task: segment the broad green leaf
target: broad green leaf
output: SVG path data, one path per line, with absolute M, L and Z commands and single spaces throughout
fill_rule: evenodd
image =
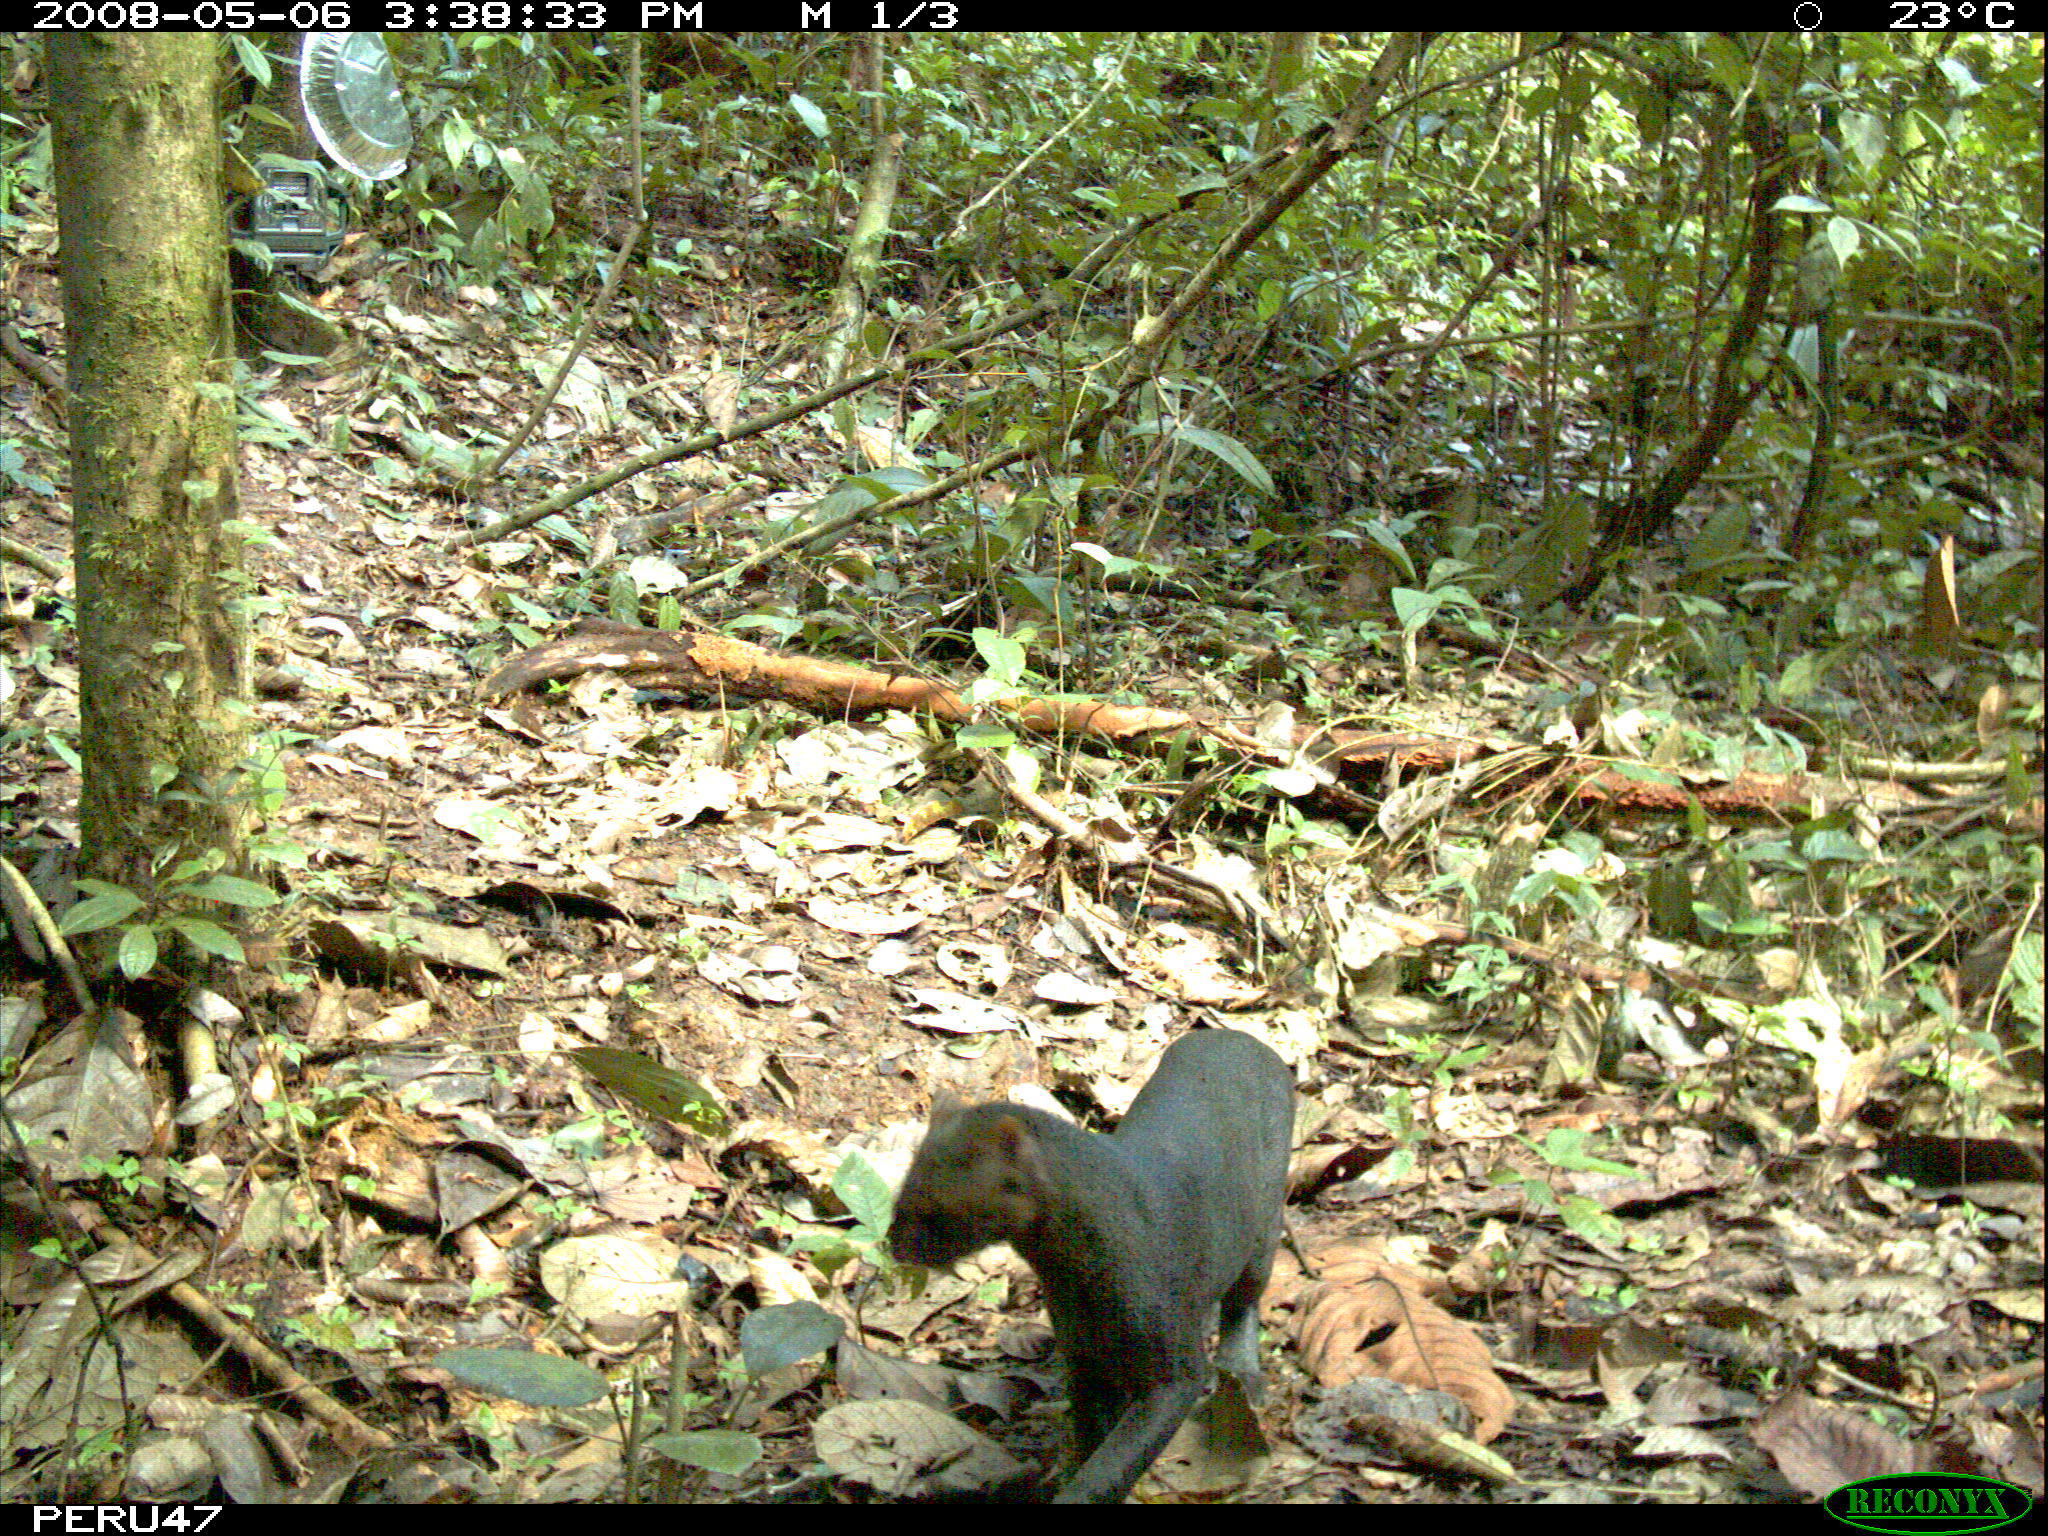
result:
M 67 936 L 98 931 L 125 920 L 143 907 L 143 900 L 131 892 L 117 887 L 107 887 L 99 893 L 75 904 L 67 910 L 58 925 L 59 932 Z
M 139 924 L 125 930 L 117 949 L 116 962 L 123 974 L 132 980 L 146 975 L 155 968 L 160 947 L 155 933 L 149 926 Z
M 831 1181 L 831 1188 L 859 1223 L 877 1233 L 886 1231 L 892 1208 L 892 1196 L 886 1180 L 859 1151 L 852 1151 L 841 1161 Z
M 986 628 L 978 628 L 973 631 L 972 639 L 976 649 L 983 659 L 991 678 L 1006 685 L 1014 685 L 1024 673 L 1025 649 L 1016 639 L 999 631 Z
M 815 137 L 822 140 L 830 136 L 829 121 L 817 105 L 801 94 L 792 93 L 789 103 L 792 110 Z
M 1273 494 L 1275 489 L 1271 476 L 1259 459 L 1243 442 L 1226 434 L 1209 429 L 1182 425 L 1173 433 L 1176 439 L 1213 454 L 1262 494 Z
M 653 1114 L 713 1133 L 722 1132 L 728 1122 L 727 1112 L 715 1096 L 696 1081 L 657 1062 L 641 1053 L 614 1047 L 593 1046 L 574 1049 L 568 1054 L 587 1072 L 601 1084 Z
M 1405 630 L 1416 631 L 1429 621 L 1444 603 L 1442 594 L 1395 586 L 1390 595 L 1396 615 Z
M 275 905 L 281 899 L 269 887 L 244 878 L 227 875 L 217 875 L 186 888 L 183 894 L 245 908 L 262 908 Z
M 814 1303 L 805 1301 L 761 1308 L 743 1319 L 740 1332 L 741 1348 L 749 1373 L 757 1378 L 833 1348 L 846 1331 L 844 1321 Z
M 724 1475 L 735 1476 L 746 1472 L 762 1458 L 762 1443 L 757 1437 L 739 1431 L 711 1430 L 656 1435 L 646 1442 L 646 1448 L 681 1464 Z
M 240 964 L 247 963 L 243 948 L 235 936 L 219 925 L 207 920 L 180 914 L 164 918 L 164 925 L 177 932 L 202 952 Z
M 979 750 L 999 750 L 1015 743 L 1017 738 L 1010 728 L 994 721 L 977 721 L 963 725 L 955 732 L 955 742 L 964 749 Z
M 458 1348 L 441 1352 L 431 1362 L 473 1388 L 534 1407 L 576 1408 L 599 1400 L 610 1390 L 608 1379 L 587 1365 L 563 1357 L 516 1349 Z

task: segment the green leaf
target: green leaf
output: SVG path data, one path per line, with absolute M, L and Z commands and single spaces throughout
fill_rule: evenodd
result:
M 814 1303 L 805 1301 L 762 1308 L 748 1315 L 742 1322 L 740 1333 L 742 1353 L 749 1372 L 756 1378 L 831 1349 L 845 1333 L 844 1321 Z
M 893 1203 L 888 1183 L 861 1152 L 852 1151 L 842 1160 L 834 1174 L 831 1188 L 860 1224 L 879 1234 L 887 1229 Z
M 1869 862 L 1871 854 L 1849 834 L 1833 828 L 1823 828 L 1802 840 L 1799 850 L 1803 857 L 1812 862 L 1830 861 L 1861 864 Z
M 1107 575 L 1118 575 L 1135 571 L 1148 570 L 1156 572 L 1157 568 L 1146 562 L 1112 553 L 1099 544 L 1078 540 L 1071 543 L 1069 547 L 1074 553 L 1080 554 L 1097 563 Z
M 1007 685 L 1013 685 L 1020 680 L 1024 669 L 1025 649 L 1017 640 L 999 631 L 986 628 L 978 628 L 973 631 L 972 639 L 978 653 L 982 656 L 990 678 Z
M 817 105 L 801 94 L 792 93 L 789 102 L 791 109 L 815 137 L 822 140 L 830 137 L 829 121 Z
M 1068 600 L 1066 584 L 1054 577 L 1025 574 L 1016 574 L 1003 579 L 1000 586 L 1003 595 L 1015 608 L 1031 610 L 1063 624 L 1073 624 L 1077 618 L 1072 603 Z
M 126 930 L 117 949 L 116 962 L 123 974 L 131 980 L 144 976 L 154 969 L 159 953 L 157 936 L 148 925 L 136 925 Z
M 1176 439 L 1214 455 L 1262 494 L 1274 495 L 1275 489 L 1271 476 L 1257 456 L 1243 443 L 1234 437 L 1209 429 L 1182 425 L 1173 433 Z
M 1812 652 L 1797 655 L 1785 668 L 1778 681 L 1777 692 L 1780 701 L 1789 704 L 1797 703 L 1811 696 L 1820 681 L 1822 670 L 1820 661 Z
M 1443 605 L 1444 597 L 1441 593 L 1425 592 L 1403 587 L 1394 587 L 1390 594 L 1396 616 L 1406 631 L 1419 631 Z
M 637 1052 L 611 1047 L 594 1046 L 574 1049 L 568 1054 L 599 1083 L 656 1115 L 715 1134 L 723 1131 L 728 1123 L 727 1112 L 714 1095 L 697 1082 Z
M 224 863 L 225 856 L 217 850 L 209 850 L 206 854 L 181 860 L 174 864 L 162 878 L 164 883 L 173 885 L 201 880 L 208 877 Z
M 1581 1129 L 1556 1127 L 1546 1135 L 1540 1149 L 1541 1155 L 1551 1166 L 1562 1170 L 1595 1172 L 1620 1177 L 1634 1177 L 1637 1171 L 1629 1165 L 1598 1157 L 1587 1151 L 1588 1133 Z
M 259 88 L 268 87 L 271 77 L 270 62 L 263 50 L 244 36 L 230 34 L 229 41 L 237 56 L 237 63 Z
M 245 908 L 262 908 L 275 905 L 281 899 L 269 887 L 244 878 L 227 875 L 217 875 L 186 888 L 181 894 L 205 900 L 210 900 Z
M 164 925 L 177 932 L 201 952 L 229 960 L 237 964 L 247 963 L 242 946 L 234 936 L 218 924 L 202 919 L 180 914 L 164 918 Z
M 1038 761 L 1022 743 L 1014 743 L 1003 752 L 1003 762 L 1014 783 L 1026 793 L 1035 792 L 1040 784 L 1041 769 Z
M 866 490 L 874 503 L 920 490 L 932 483 L 932 475 L 914 465 L 900 465 L 876 468 L 842 482 L 842 486 Z
M 1013 731 L 998 722 L 969 722 L 959 727 L 955 734 L 955 741 L 962 749 L 998 750 L 1014 744 L 1017 739 Z
M 432 1363 L 473 1388 L 535 1407 L 579 1407 L 601 1399 L 610 1390 L 606 1377 L 581 1362 L 557 1356 L 514 1349 L 457 1348 L 441 1352 Z
M 656 1435 L 646 1442 L 647 1449 L 682 1464 L 725 1475 L 737 1475 L 745 1472 L 761 1459 L 762 1443 L 757 1437 L 737 1431 L 718 1430 Z
M 80 880 L 81 887 L 99 887 L 98 893 L 68 908 L 58 926 L 59 932 L 67 936 L 101 930 L 125 920 L 143 907 L 143 899 L 120 887 L 106 886 L 103 882 Z
M 1410 584 L 1416 583 L 1418 579 L 1412 559 L 1398 535 L 1391 528 L 1376 522 L 1366 524 L 1363 531 L 1368 540 L 1388 555 L 1394 562 L 1401 577 Z
M 1565 1198 L 1559 1205 L 1560 1216 L 1571 1230 L 1593 1241 L 1613 1244 L 1625 1241 L 1627 1230 L 1620 1221 L 1587 1197 L 1573 1195 Z

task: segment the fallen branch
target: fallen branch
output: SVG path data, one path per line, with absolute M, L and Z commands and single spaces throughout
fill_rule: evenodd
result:
M 216 1305 L 189 1282 L 179 1279 L 164 1287 L 164 1294 L 224 1341 L 310 1415 L 326 1425 L 345 1448 L 358 1451 L 396 1446 L 395 1439 L 370 1425 L 312 1382 L 252 1331 Z M 124 1247 L 152 1270 L 160 1262 L 88 1200 L 72 1199 L 65 1206 L 89 1234 L 108 1247 Z
M 1895 814 L 1940 806 L 1891 781 L 1810 775 L 1743 773 L 1731 779 L 1628 763 L 1514 741 L 1431 733 L 1289 728 L 1283 740 L 1269 742 L 1230 722 L 1177 710 L 1080 699 L 1018 696 L 989 703 L 984 710 L 1030 732 L 1140 744 L 1185 730 L 1262 766 L 1307 767 L 1322 782 L 1320 791 L 1348 814 L 1367 816 L 1377 804 L 1385 832 L 1398 839 L 1404 818 L 1387 821 L 1390 781 L 1412 787 L 1427 777 L 1465 768 L 1467 780 L 1443 788 L 1450 800 L 1470 799 L 1474 785 L 1498 794 L 1511 789 L 1618 812 L 1668 816 L 1686 814 L 1693 805 L 1721 820 L 1779 819 L 1807 814 L 1820 806 L 1854 803 Z M 661 631 L 592 617 L 564 635 L 508 659 L 479 686 L 486 701 L 597 671 L 612 671 L 636 687 L 671 690 L 714 699 L 779 700 L 829 718 L 861 718 L 892 709 L 926 713 L 949 724 L 967 724 L 978 712 L 951 685 L 910 672 L 786 654 L 706 631 Z M 1428 820 L 1446 807 L 1433 800 L 1407 807 L 1406 820 Z
M 604 619 L 586 619 L 565 635 L 508 660 L 480 686 L 483 697 L 491 699 L 598 670 L 613 671 L 638 688 L 662 688 L 727 697 L 780 700 L 832 718 L 862 717 L 890 709 L 927 713 L 950 724 L 968 723 L 978 712 L 948 685 L 909 673 L 884 671 L 842 662 L 782 654 L 729 637 L 701 631 L 657 631 Z M 989 707 L 1033 731 L 1119 739 L 1195 726 L 1194 718 L 1181 711 L 1125 706 L 1089 700 L 1018 698 Z

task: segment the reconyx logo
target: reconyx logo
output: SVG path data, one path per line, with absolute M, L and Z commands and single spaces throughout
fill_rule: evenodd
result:
M 2032 1506 L 2031 1496 L 2015 1486 L 1982 1478 L 1943 1474 L 1917 1474 L 1868 1478 L 1839 1487 L 1827 1496 L 1823 1507 L 1845 1523 L 1873 1533 L 1911 1533 L 1915 1536 L 1960 1536 L 1964 1533 L 1992 1530 L 2020 1519 Z

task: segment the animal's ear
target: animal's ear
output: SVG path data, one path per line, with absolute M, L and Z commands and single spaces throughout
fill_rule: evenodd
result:
M 963 1100 L 947 1088 L 937 1088 L 933 1094 L 928 1120 L 931 1127 L 935 1128 L 957 1117 L 969 1107 Z

